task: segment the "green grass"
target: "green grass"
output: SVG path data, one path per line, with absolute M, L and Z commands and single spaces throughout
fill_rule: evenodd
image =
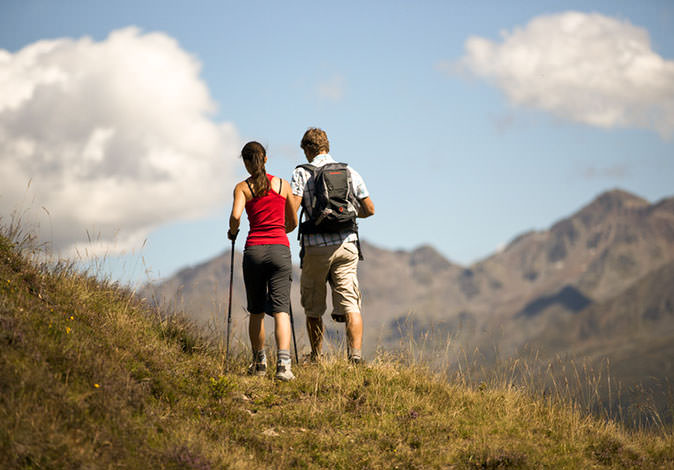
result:
M 160 315 L 121 287 L 78 272 L 68 264 L 40 265 L 16 241 L 0 236 L 0 468 L 152 468 L 201 469 L 318 468 L 483 469 L 674 468 L 674 440 L 671 433 L 632 432 L 611 421 L 599 420 L 560 400 L 532 396 L 525 391 L 504 383 L 472 388 L 458 380 L 434 375 L 421 364 L 382 355 L 361 368 L 334 357 L 320 364 L 295 367 L 297 380 L 288 384 L 272 381 L 273 369 L 265 379 L 245 376 L 245 352 L 240 352 L 224 365 L 222 348 L 201 338 L 192 325 L 178 317 Z

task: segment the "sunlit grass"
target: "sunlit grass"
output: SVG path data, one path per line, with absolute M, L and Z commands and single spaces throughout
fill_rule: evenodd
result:
M 602 419 L 620 422 L 635 430 L 645 430 L 667 434 L 674 432 L 674 387 L 667 381 L 658 382 L 659 391 L 645 385 L 627 386 L 613 376 L 612 365 L 608 357 L 593 361 L 583 357 L 577 358 L 571 354 L 550 356 L 542 355 L 538 349 L 523 349 L 506 356 L 495 349 L 484 351 L 477 347 L 467 351 L 464 341 L 457 340 L 457 332 L 438 335 L 431 327 L 418 334 L 411 316 L 399 325 L 399 344 L 394 353 L 407 365 L 421 365 L 443 375 L 449 383 L 457 383 L 469 388 L 490 387 L 518 388 L 533 396 L 549 399 Z M 668 401 L 662 404 L 663 398 Z
M 513 364 L 488 380 L 473 382 L 466 374 L 450 375 L 432 367 L 432 357 L 421 356 L 413 343 L 406 353 L 377 355 L 362 367 L 351 366 L 343 357 L 339 344 L 320 364 L 295 365 L 296 380 L 287 384 L 273 381 L 273 362 L 266 378 L 246 377 L 248 354 L 242 338 L 225 364 L 222 338 L 204 339 L 195 326 L 180 316 L 152 308 L 118 285 L 78 271 L 68 262 L 43 264 L 34 260 L 25 239 L 8 238 L 6 229 L 0 244 L 0 468 L 177 468 L 200 469 L 233 468 L 452 468 L 456 469 L 579 468 L 671 468 L 674 464 L 674 440 L 669 432 L 629 431 L 610 419 L 597 419 L 573 402 L 562 400 L 566 388 L 558 384 L 558 393 L 535 394 L 513 379 L 524 364 Z

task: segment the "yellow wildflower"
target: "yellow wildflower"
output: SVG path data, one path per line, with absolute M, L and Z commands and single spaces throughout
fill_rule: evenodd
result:
M 66 332 L 68 335 L 71 331 L 71 328 L 70 327 L 66 327 Z
M 94 383 L 94 387 L 96 388 L 100 388 L 100 385 L 98 383 Z

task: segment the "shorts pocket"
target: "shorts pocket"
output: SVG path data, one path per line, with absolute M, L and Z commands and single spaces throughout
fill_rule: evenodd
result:
M 347 242 L 343 244 L 343 246 L 344 250 L 357 257 L 358 255 L 358 248 L 355 242 Z
M 306 279 L 301 284 L 301 302 L 306 316 L 316 318 L 322 316 L 326 309 L 326 282 L 321 283 L 313 279 Z
M 300 285 L 301 301 L 302 306 L 306 313 L 313 312 L 313 306 L 314 280 L 303 280 Z

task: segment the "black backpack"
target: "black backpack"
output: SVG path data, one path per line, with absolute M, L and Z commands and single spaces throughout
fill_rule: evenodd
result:
M 329 163 L 317 168 L 310 164 L 298 165 L 312 174 L 314 181 L 314 192 L 309 200 L 303 199 L 303 215 L 307 216 L 306 220 L 300 224 L 300 232 L 305 234 L 326 233 L 334 233 L 346 230 L 357 230 L 356 218 L 358 213 L 359 202 L 353 194 L 350 174 L 345 163 Z
M 358 231 L 358 226 L 356 222 L 360 203 L 353 193 L 350 174 L 346 163 L 329 163 L 319 167 L 309 164 L 300 165 L 296 168 L 302 168 L 310 172 L 314 180 L 314 192 L 309 200 L 303 198 L 298 237 L 305 234 L 334 233 L 347 230 Z M 359 254 L 362 259 L 359 246 Z M 303 236 L 301 240 L 303 246 Z

